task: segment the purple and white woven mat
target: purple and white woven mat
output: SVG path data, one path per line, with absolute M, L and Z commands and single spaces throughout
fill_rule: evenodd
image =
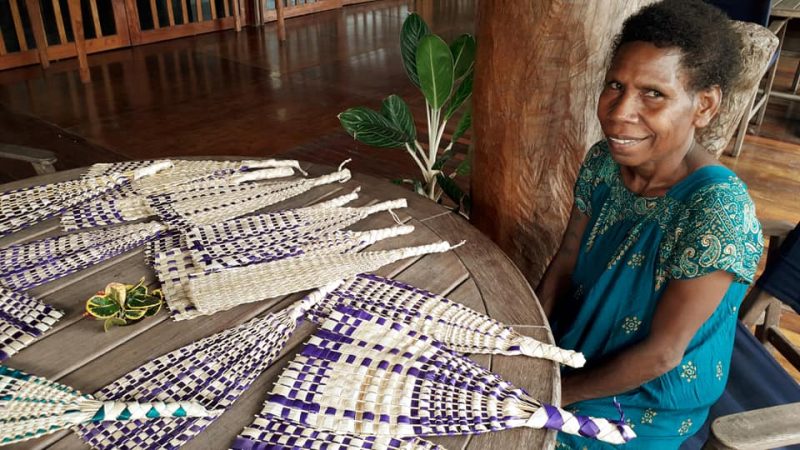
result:
M 625 443 L 636 436 L 624 422 L 573 415 L 555 406 L 540 403 L 525 392 L 461 355 L 446 349 L 442 344 L 404 325 L 370 313 L 339 305 L 283 372 L 266 402 L 262 413 L 280 417 L 311 427 L 338 433 L 398 437 L 474 434 L 522 427 L 549 428 L 617 444 Z
M 63 313 L 23 293 L 17 293 L 0 285 L 0 361 L 3 361 L 21 350 L 40 337 L 48 330 L 62 317 Z
M 339 304 L 361 309 L 404 324 L 443 343 L 450 349 L 463 353 L 483 353 L 513 355 L 524 355 L 552 360 L 573 367 L 582 367 L 586 360 L 581 353 L 563 349 L 517 333 L 514 329 L 486 315 L 437 294 L 397 281 L 370 274 L 360 274 L 345 281 L 334 289 L 325 293 L 323 300 L 309 311 L 309 318 L 318 324 L 323 322 Z
M 444 448 L 419 438 L 395 438 L 383 436 L 360 436 L 349 434 L 338 434 L 316 429 L 275 416 L 257 414 L 253 423 L 242 431 L 231 446 L 231 450 L 292 450 L 299 449 L 354 450 L 358 449 L 371 450 L 445 450 Z
M 144 364 L 96 393 L 95 398 L 102 400 L 121 400 L 154 401 L 166 399 L 185 401 L 193 401 L 215 410 L 228 408 L 272 362 L 279 353 L 294 330 L 303 311 L 290 307 L 282 311 L 265 315 L 180 348 Z M 98 449 L 177 449 L 205 429 L 216 417 L 201 418 L 136 420 L 125 422 L 107 422 L 80 426 L 77 430 L 84 441 Z
M 23 291 L 83 269 L 131 250 L 158 236 L 166 230 L 165 226 L 157 222 L 143 223 L 46 238 L 21 244 L 13 245 L 0 250 L 0 284 L 17 291 Z

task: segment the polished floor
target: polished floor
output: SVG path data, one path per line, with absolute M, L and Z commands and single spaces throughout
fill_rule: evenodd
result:
M 424 123 L 423 98 L 407 79 L 401 64 L 398 38 L 402 22 L 413 3 L 428 5 L 421 11 L 435 32 L 450 40 L 465 32 L 473 32 L 475 0 L 382 0 L 287 20 L 287 42 L 280 44 L 274 25 L 246 28 L 241 32 L 225 31 L 89 56 L 93 83 L 83 85 L 78 78 L 76 60 L 56 62 L 46 71 L 34 66 L 0 72 L 0 141 L 50 148 L 59 154 L 58 169 L 83 166 L 93 162 L 173 156 L 223 155 L 265 156 L 279 155 L 332 164 L 352 157 L 351 169 L 391 178 L 415 176 L 415 165 L 400 151 L 371 149 L 355 142 L 341 130 L 336 114 L 354 105 L 378 107 L 383 96 L 399 94 L 411 104 L 418 123 Z M 800 222 L 800 105 L 773 100 L 759 136 L 748 136 L 740 158 L 722 157 L 722 161 L 738 173 L 749 186 L 761 218 Z M 789 50 L 781 61 L 778 89 L 789 85 L 800 54 Z M 0 166 L 0 182 L 32 175 L 30 166 L 4 162 Z M 787 313 L 785 323 L 788 331 L 800 344 L 800 319 Z

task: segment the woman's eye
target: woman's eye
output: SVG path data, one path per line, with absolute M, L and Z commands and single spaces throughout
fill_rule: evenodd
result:
M 611 81 L 606 84 L 606 85 L 609 89 L 616 90 L 620 90 L 623 88 L 622 87 L 621 83 L 615 81 Z
M 654 98 L 658 98 L 663 97 L 663 94 L 660 92 L 656 90 L 651 90 L 653 89 L 646 91 L 645 96 Z

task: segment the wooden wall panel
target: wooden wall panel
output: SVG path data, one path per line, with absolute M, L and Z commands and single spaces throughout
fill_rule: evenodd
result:
M 601 137 L 595 111 L 610 45 L 625 17 L 653 0 L 565 2 L 558 0 L 521 1 L 515 0 L 479 1 L 476 30 L 478 44 L 474 96 L 474 117 L 475 157 L 472 180 L 473 198 L 472 222 L 501 246 L 535 287 L 558 246 L 571 208 L 573 186 L 579 165 L 588 147 Z

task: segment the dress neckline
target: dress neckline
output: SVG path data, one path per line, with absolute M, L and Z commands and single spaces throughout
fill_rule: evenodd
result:
M 625 184 L 622 177 L 621 169 L 621 165 L 614 161 L 614 163 L 617 167 L 616 175 L 617 181 L 625 192 L 632 197 L 636 199 L 641 199 L 647 201 L 658 201 L 667 197 L 674 197 L 676 189 L 703 174 L 720 170 L 724 172 L 732 172 L 728 168 L 723 165 L 707 165 L 699 168 L 688 175 L 673 185 L 666 191 L 664 195 L 658 196 L 649 196 L 637 194 L 629 189 Z

